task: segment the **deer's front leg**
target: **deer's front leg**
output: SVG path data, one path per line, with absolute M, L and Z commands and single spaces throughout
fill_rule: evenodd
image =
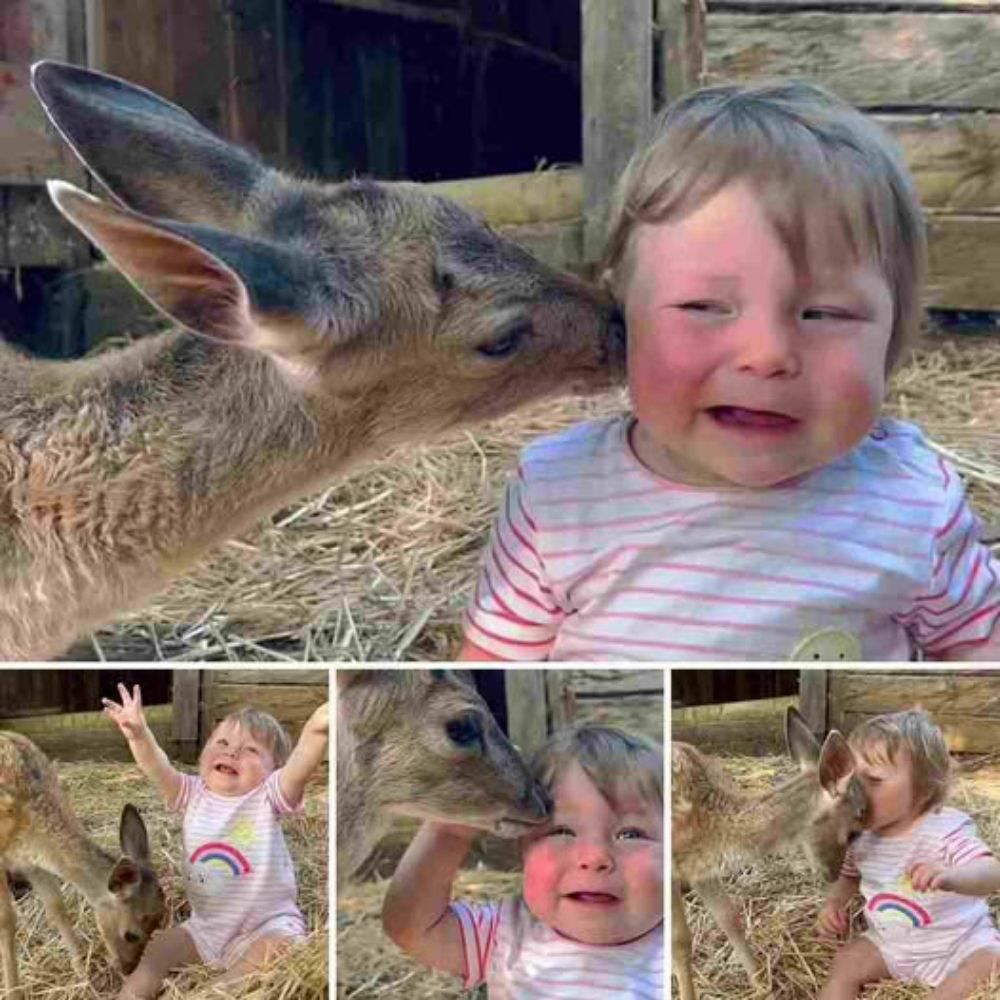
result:
M 729 899 L 720 881 L 714 877 L 698 882 L 693 888 L 731 944 L 738 959 L 752 980 L 758 971 L 757 962 L 747 942 L 740 918 L 735 908 Z
M 13 899 L 8 886 L 6 870 L 0 867 L 0 960 L 2 964 L 5 986 L 10 1000 L 24 1000 L 24 993 L 19 984 L 19 980 L 15 947 L 16 916 Z
M 677 881 L 672 879 L 671 891 L 672 919 L 671 923 L 672 937 L 672 963 L 674 976 L 677 980 L 680 1000 L 698 1000 L 694 987 L 691 960 L 692 941 L 684 910 L 683 898 Z
M 70 954 L 71 964 L 78 975 L 86 976 L 85 950 L 81 943 L 79 936 L 65 908 L 59 881 L 48 872 L 37 868 L 25 869 L 24 874 L 41 901 L 50 924 L 57 930 Z

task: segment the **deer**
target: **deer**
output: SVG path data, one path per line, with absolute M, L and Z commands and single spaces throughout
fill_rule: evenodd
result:
M 14 732 L 0 732 L 0 959 L 8 1000 L 25 1000 L 20 983 L 15 945 L 16 915 L 6 874 L 28 881 L 39 896 L 48 919 L 62 938 L 77 973 L 84 974 L 86 952 L 64 908 L 59 882 L 73 884 L 94 908 L 98 928 L 113 964 L 125 975 L 137 966 L 151 934 L 164 923 L 166 911 L 164 895 L 152 867 L 148 834 L 138 810 L 131 804 L 124 805 L 119 825 L 120 855 L 109 853 L 89 836 L 67 800 L 51 762 L 30 739 Z
M 798 710 L 788 707 L 785 720 L 785 735 L 789 753 L 799 764 L 799 774 L 762 795 L 741 790 L 716 760 L 681 742 L 672 743 L 672 928 L 673 968 L 681 1000 L 697 1000 L 691 964 L 691 937 L 684 909 L 681 884 L 687 884 L 701 900 L 733 946 L 734 953 L 752 981 L 759 967 L 719 878 L 724 874 L 787 846 L 800 845 L 828 882 L 837 879 L 847 844 L 863 828 L 866 812 L 866 796 L 857 775 L 854 756 L 843 734 L 833 729 L 821 747 Z
M 337 670 L 337 886 L 350 882 L 397 815 L 466 824 L 505 838 L 516 838 L 547 818 L 551 805 L 547 791 L 533 780 L 522 758 L 503 733 L 480 694 L 455 671 L 446 669 L 418 670 L 403 669 Z
M 61 180 L 47 183 L 54 205 L 173 326 L 116 351 L 71 361 L 39 360 L 0 344 L 0 659 L 48 659 L 65 650 L 77 636 L 137 607 L 221 543 L 267 515 L 401 445 L 425 441 L 556 393 L 606 391 L 624 375 L 624 326 L 609 292 L 547 267 L 461 206 L 417 184 L 356 179 L 331 183 L 293 177 L 210 132 L 187 112 L 145 89 L 95 70 L 45 60 L 32 67 L 32 86 L 53 125 L 114 200 L 99 199 Z

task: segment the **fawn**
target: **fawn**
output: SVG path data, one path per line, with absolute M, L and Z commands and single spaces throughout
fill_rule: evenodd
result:
M 502 837 L 516 837 L 547 817 L 550 804 L 546 791 L 534 782 L 519 754 L 503 734 L 481 696 L 452 670 L 338 670 L 337 755 L 337 863 L 339 884 L 351 878 L 371 852 L 396 815 L 463 823 L 481 828 Z
M 0 959 L 9 1000 L 22 1000 L 15 946 L 15 911 L 5 872 L 15 873 L 27 879 L 40 897 L 47 916 L 60 935 L 78 972 L 84 972 L 86 950 L 81 944 L 65 910 L 60 892 L 60 880 L 75 885 L 95 909 L 98 927 L 113 962 L 126 974 L 134 970 L 153 931 L 161 925 L 165 916 L 164 895 L 152 869 L 147 831 L 137 810 L 131 805 L 124 806 L 119 827 L 122 856 L 117 858 L 92 841 L 65 799 L 52 764 L 30 740 L 16 733 L 0 732 Z
M 610 387 L 624 372 L 624 327 L 609 294 L 552 271 L 461 207 L 414 184 L 361 181 L 327 184 L 293 179 L 207 131 L 185 111 L 128 82 L 70 65 L 42 61 L 33 67 L 33 85 L 53 124 L 120 204 L 105 203 L 63 182 L 49 182 L 54 203 L 177 328 L 106 355 L 73 362 L 33 361 L 0 344 L 0 659 L 41 659 L 62 651 L 78 634 L 139 603 L 196 562 L 208 549 L 283 505 L 393 447 L 496 416 L 555 391 L 597 391 Z
M 802 717 L 794 708 L 787 709 L 785 732 L 789 753 L 800 765 L 801 773 L 765 794 L 748 793 L 739 788 L 719 764 L 684 742 L 672 744 L 672 833 L 673 855 L 672 902 L 673 967 L 682 1000 L 696 1000 L 691 965 L 691 939 L 681 895 L 681 882 L 687 883 L 699 897 L 732 944 L 737 957 L 752 979 L 758 967 L 735 913 L 720 882 L 720 875 L 792 843 L 801 844 L 829 882 L 837 878 L 848 840 L 862 828 L 867 808 L 863 789 L 855 774 L 855 760 L 844 736 L 831 730 L 821 748 Z

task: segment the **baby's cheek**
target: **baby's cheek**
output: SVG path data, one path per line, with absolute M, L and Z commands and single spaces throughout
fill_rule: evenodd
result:
M 534 903 L 547 897 L 553 892 L 558 880 L 558 860 L 554 851 L 547 847 L 545 842 L 541 842 L 528 850 L 525 855 L 523 877 L 525 899 L 534 912 Z

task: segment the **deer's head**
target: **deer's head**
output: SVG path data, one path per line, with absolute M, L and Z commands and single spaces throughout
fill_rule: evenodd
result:
M 153 932 L 163 924 L 166 913 L 164 895 L 152 867 L 148 836 L 143 820 L 134 806 L 127 804 L 122 811 L 119 834 L 122 855 L 109 874 L 106 895 L 96 904 L 96 916 L 99 930 L 113 962 L 126 975 L 135 969 Z
M 815 738 L 802 717 L 794 708 L 789 708 L 786 717 L 786 739 L 789 752 L 804 771 L 814 771 L 816 783 L 811 818 L 803 827 L 799 840 L 807 855 L 828 881 L 834 881 L 838 877 L 848 843 L 863 829 L 867 807 L 865 792 L 856 772 L 856 761 L 845 737 L 836 730 L 830 732 L 821 746 Z
M 546 791 L 532 779 L 522 758 L 503 734 L 479 693 L 448 670 L 360 670 L 338 671 L 339 723 L 346 729 L 356 780 L 365 780 L 364 795 L 371 804 L 396 814 L 468 824 L 504 837 L 515 837 L 546 818 L 551 803 Z

